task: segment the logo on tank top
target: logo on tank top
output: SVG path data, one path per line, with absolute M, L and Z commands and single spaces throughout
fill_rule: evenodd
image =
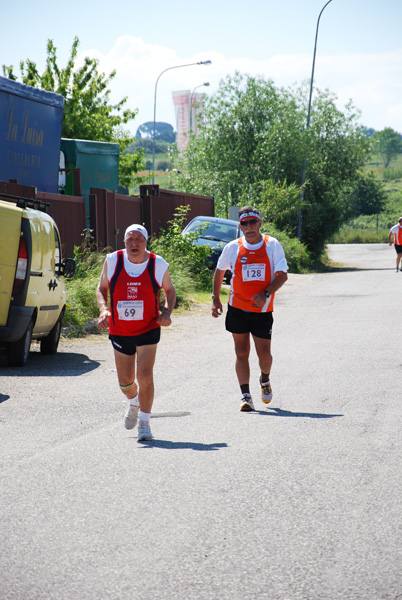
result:
M 127 299 L 129 300 L 136 299 L 138 294 L 138 286 L 137 288 L 138 283 L 134 284 L 130 283 L 128 283 L 127 294 Z
M 240 258 L 240 262 L 243 263 L 247 263 L 247 258 L 246 256 L 243 256 Z

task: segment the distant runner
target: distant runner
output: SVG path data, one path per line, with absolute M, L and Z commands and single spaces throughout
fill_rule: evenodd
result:
M 402 258 L 402 216 L 398 220 L 398 224 L 394 225 L 390 230 L 388 236 L 388 240 L 390 247 L 393 243 L 397 254 L 396 259 L 396 273 L 400 270 L 402 271 L 402 267 L 400 267 L 400 263 Z M 392 235 L 394 239 L 392 243 Z

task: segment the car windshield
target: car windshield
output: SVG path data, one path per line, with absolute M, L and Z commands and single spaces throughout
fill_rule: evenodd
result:
M 215 222 L 203 221 L 195 221 L 190 224 L 187 230 L 187 233 L 197 231 L 195 230 L 200 230 L 200 237 L 207 239 L 212 239 L 225 242 L 229 242 L 236 239 L 236 235 L 237 227 L 231 224 Z

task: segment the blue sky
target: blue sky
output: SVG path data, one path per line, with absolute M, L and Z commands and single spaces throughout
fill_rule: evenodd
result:
M 219 81 L 236 70 L 273 79 L 276 85 L 287 87 L 310 79 L 317 20 L 326 0 L 205 0 L 201 2 L 117 0 L 111 1 L 70 0 L 63 4 L 48 0 L 6 2 L 2 9 L 2 34 L 0 40 L 0 64 L 14 65 L 19 74 L 18 61 L 28 58 L 36 62 L 40 70 L 44 69 L 47 39 L 52 38 L 57 48 L 59 66 L 66 65 L 74 36 L 80 39 L 80 61 L 86 55 L 100 60 L 100 70 L 107 74 L 116 69 L 117 75 L 112 84 L 112 100 L 117 101 L 127 95 L 129 108 L 139 110 L 137 117 L 130 127 L 133 134 L 140 123 L 153 120 L 155 82 L 161 72 L 168 67 L 206 60 L 213 61 L 210 66 L 194 66 L 169 70 L 160 77 L 157 90 L 156 120 L 169 122 L 176 128 L 172 97 L 172 91 L 192 89 L 208 81 L 210 86 L 197 89 L 209 95 L 217 90 Z M 391 127 L 402 133 L 402 0 L 332 0 L 323 11 L 320 22 L 315 70 L 315 86 L 321 89 L 329 88 L 337 97 L 340 109 L 350 98 L 361 113 L 361 124 L 378 129 Z

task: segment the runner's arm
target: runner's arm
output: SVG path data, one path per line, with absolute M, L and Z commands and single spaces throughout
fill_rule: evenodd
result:
M 268 286 L 267 290 L 271 295 L 281 288 L 287 280 L 288 278 L 287 272 L 281 271 L 277 271 L 275 274 L 274 280 L 271 282 L 270 286 Z
M 222 314 L 223 310 L 222 304 L 220 298 L 220 292 L 224 277 L 226 271 L 216 268 L 214 273 L 213 280 L 213 291 L 212 316 L 216 318 L 221 314 Z
M 171 323 L 171 314 L 175 306 L 176 298 L 176 292 L 174 287 L 168 270 L 165 271 L 162 282 L 162 287 L 164 291 L 165 295 L 165 305 L 161 313 L 158 318 L 158 323 L 162 326 L 169 326 Z
M 265 292 L 266 292 L 270 295 L 274 294 L 286 282 L 288 278 L 287 272 L 281 271 L 277 271 L 273 280 L 269 286 L 262 292 L 253 296 L 252 300 L 257 307 L 263 307 L 267 299 Z
M 100 329 L 104 330 L 108 330 L 108 320 L 111 315 L 107 305 L 108 297 L 109 285 L 109 281 L 107 275 L 107 261 L 105 260 L 99 282 L 96 292 L 96 296 L 99 309 L 100 315 L 98 319 L 98 325 Z

